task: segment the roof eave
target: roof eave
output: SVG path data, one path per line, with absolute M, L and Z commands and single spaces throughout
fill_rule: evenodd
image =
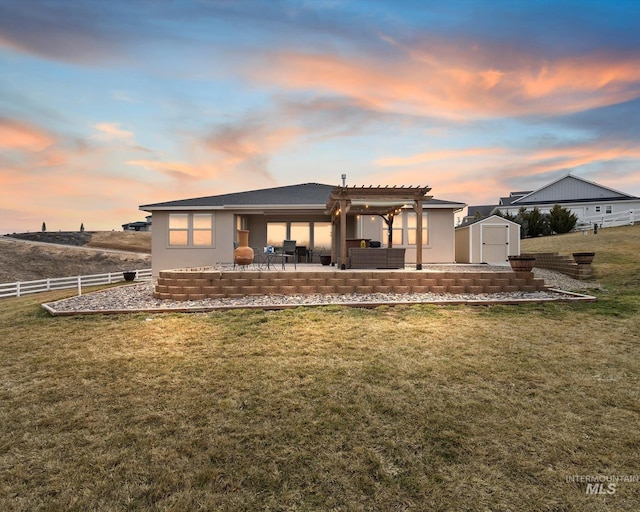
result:
M 324 211 L 325 205 L 321 204 L 294 204 L 288 205 L 276 204 L 278 205 L 269 204 L 267 205 L 199 205 L 195 206 L 191 205 L 169 205 L 165 206 L 147 205 L 140 206 L 139 209 L 143 211 L 212 211 L 210 210 L 223 211 L 237 210 L 250 211 L 279 210 L 313 210 Z

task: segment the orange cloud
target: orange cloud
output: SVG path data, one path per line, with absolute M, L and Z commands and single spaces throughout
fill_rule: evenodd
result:
M 381 170 L 366 174 L 369 182 L 393 185 L 402 184 L 425 185 L 431 186 L 434 197 L 458 200 L 471 204 L 494 204 L 499 196 L 510 192 L 504 184 L 524 177 L 530 180 L 538 175 L 548 181 L 548 175 L 573 169 L 580 169 L 592 164 L 615 161 L 619 162 L 640 160 L 640 148 L 622 144 L 615 146 L 599 143 L 584 144 L 540 149 L 506 148 L 473 148 L 456 151 L 438 151 L 402 157 L 389 157 L 377 159 L 375 163 Z M 625 172 L 623 179 L 616 179 L 614 175 L 607 178 L 610 184 L 624 190 L 636 185 L 640 180 Z
M 542 61 L 526 55 L 504 58 L 495 51 L 472 48 L 448 48 L 426 53 L 417 50 L 402 48 L 406 57 L 389 62 L 371 59 L 349 59 L 337 56 L 294 52 L 283 52 L 268 60 L 270 66 L 254 67 L 248 72 L 257 79 L 290 89 L 321 90 L 355 98 L 372 109 L 413 115 L 436 116 L 455 120 L 501 115 L 551 114 L 568 113 L 626 101 L 639 96 L 635 85 L 640 79 L 640 68 L 637 64 L 637 58 L 622 58 L 600 55 Z
M 182 162 L 166 162 L 154 160 L 135 160 L 126 162 L 130 165 L 142 167 L 142 168 L 176 177 L 191 178 L 202 178 L 208 175 L 208 170 L 203 167 Z
M 4 118 L 0 118 L 0 147 L 9 150 L 17 150 L 31 152 L 39 152 L 51 146 L 55 143 L 55 139 L 52 135 L 41 129 L 32 126 L 26 123 Z
M 135 134 L 131 131 L 125 130 L 120 128 L 119 123 L 106 123 L 97 123 L 92 126 L 101 133 L 94 135 L 94 138 L 110 141 L 116 140 L 118 141 L 133 142 L 135 139 Z
M 238 125 L 224 127 L 204 140 L 203 145 L 208 150 L 224 155 L 227 163 L 237 163 L 261 155 L 268 155 L 283 147 L 303 133 L 301 129 L 292 126 L 286 127 L 276 127 L 270 126 L 265 123 L 253 123 L 249 121 Z
M 440 160 L 457 160 L 482 156 L 491 156 L 504 154 L 505 150 L 502 148 L 471 148 L 467 149 L 431 151 L 417 154 L 406 157 L 389 157 L 377 159 L 374 163 L 381 166 L 395 167 L 411 165 L 416 165 L 421 163 L 432 162 Z

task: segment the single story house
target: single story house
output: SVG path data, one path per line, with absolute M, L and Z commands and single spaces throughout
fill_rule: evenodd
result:
M 503 264 L 508 261 L 508 256 L 520 255 L 520 225 L 497 215 L 492 215 L 486 218 L 468 221 L 455 227 L 455 254 L 457 263 L 472 263 Z
M 331 254 L 333 263 L 343 266 L 345 262 L 345 239 L 364 239 L 380 242 L 383 248 L 391 242 L 393 246 L 405 248 L 405 262 L 411 264 L 419 258 L 416 248 L 417 226 L 421 225 L 422 250 L 419 255 L 424 263 L 450 263 L 455 261 L 454 215 L 465 207 L 464 203 L 441 200 L 426 196 L 418 202 L 422 213 L 420 223 L 411 200 L 415 189 L 402 187 L 368 188 L 379 192 L 371 201 L 373 206 L 368 210 L 367 201 L 358 199 L 365 188 L 345 187 L 314 183 L 295 185 L 141 205 L 140 210 L 152 213 L 154 227 L 152 233 L 152 266 L 154 275 L 165 269 L 206 266 L 232 262 L 238 230 L 249 230 L 249 245 L 259 252 L 267 246 L 281 246 L 284 239 L 294 239 L 298 246 L 304 247 L 312 260 L 317 262 L 321 254 Z M 341 201 L 331 201 L 341 191 L 349 193 L 349 208 L 340 209 Z M 391 229 L 388 222 L 390 213 L 393 218 Z M 385 199 L 389 194 L 393 200 Z
M 543 213 L 548 213 L 555 204 L 562 206 L 576 215 L 578 219 L 578 225 L 590 225 L 609 226 L 633 223 L 640 220 L 640 198 L 587 180 L 574 175 L 568 174 L 534 191 L 525 191 L 511 192 L 508 196 L 500 198 L 497 205 L 469 206 L 466 220 L 477 219 L 500 212 L 516 215 L 522 207 L 529 211 L 537 208 Z
M 146 232 L 151 231 L 151 221 L 136 221 L 121 225 L 124 231 L 141 231 Z

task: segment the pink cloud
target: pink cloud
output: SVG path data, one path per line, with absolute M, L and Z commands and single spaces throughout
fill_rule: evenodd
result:
M 549 180 L 548 176 L 571 169 L 583 169 L 590 165 L 614 161 L 619 162 L 640 160 L 640 148 L 624 144 L 612 145 L 601 143 L 584 144 L 540 149 L 506 148 L 472 148 L 453 151 L 436 151 L 398 157 L 379 158 L 375 163 L 379 170 L 366 175 L 370 183 L 420 185 L 430 185 L 435 197 L 464 201 L 470 204 L 494 204 L 499 196 L 508 194 L 511 190 L 507 184 L 525 177 L 528 181 L 540 175 L 540 185 Z M 606 176 L 606 184 L 628 192 L 640 183 L 640 178 L 625 172 L 622 177 Z M 605 184 L 602 179 L 596 179 L 600 183 Z
M 425 152 L 404 157 L 386 157 L 377 159 L 374 163 L 381 166 L 388 167 L 397 167 L 411 165 L 415 165 L 428 162 L 447 160 L 460 160 L 472 158 L 498 156 L 505 153 L 505 149 L 501 148 L 483 148 L 473 148 L 454 150 L 441 150 Z
M 135 142 L 135 134 L 131 131 L 122 129 L 118 123 L 103 122 L 92 125 L 99 133 L 93 136 L 97 139 L 109 141 L 116 141 Z
M 0 147 L 4 149 L 31 152 L 39 152 L 53 145 L 56 141 L 55 137 L 45 130 L 33 126 L 27 123 L 10 119 L 0 118 Z
M 142 160 L 132 160 L 127 162 L 127 165 L 137 166 L 152 171 L 161 173 L 170 176 L 182 179 L 188 178 L 191 179 L 200 179 L 208 176 L 211 170 L 204 167 L 183 162 L 167 162 L 155 160 L 144 159 Z
M 568 113 L 627 101 L 639 95 L 635 85 L 640 79 L 640 69 L 637 65 L 637 58 L 598 55 L 542 61 L 529 55 L 511 55 L 503 57 L 498 50 L 473 48 L 437 47 L 434 51 L 425 53 L 417 49 L 401 48 L 406 57 L 387 62 L 383 60 L 297 52 L 283 52 L 266 59 L 268 66 L 253 66 L 247 71 L 254 79 L 290 89 L 323 91 L 355 98 L 371 109 L 415 115 L 436 116 L 458 120 L 499 115 L 551 114 Z

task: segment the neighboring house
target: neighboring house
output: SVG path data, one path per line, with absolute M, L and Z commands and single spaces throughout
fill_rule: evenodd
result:
M 529 210 L 537 208 L 543 213 L 547 213 L 557 204 L 569 210 L 578 217 L 578 226 L 595 224 L 607 226 L 626 224 L 640 221 L 640 198 L 569 174 L 562 177 L 534 191 L 511 192 L 509 196 L 500 198 L 498 206 L 469 206 L 466 220 L 475 219 L 500 212 L 516 215 L 521 208 Z
M 492 215 L 483 219 L 474 220 L 463 223 L 455 228 L 456 258 L 456 263 L 473 263 L 502 264 L 508 261 L 508 256 L 520 255 L 520 225 L 497 215 Z
M 154 221 L 152 236 L 153 274 L 165 269 L 206 266 L 233 262 L 233 251 L 238 229 L 249 230 L 249 245 L 261 252 L 265 246 L 281 246 L 284 239 L 295 239 L 298 245 L 310 249 L 314 261 L 319 261 L 319 255 L 331 253 L 333 229 L 338 229 L 327 211 L 327 202 L 335 186 L 315 183 L 295 185 L 143 205 L 139 209 L 152 213 Z M 453 262 L 455 258 L 454 215 L 465 207 L 464 203 L 430 199 L 423 206 L 423 262 L 428 263 Z M 387 229 L 381 217 L 365 215 L 347 215 L 346 238 L 365 238 L 381 241 L 384 247 L 387 240 Z M 406 263 L 414 263 L 416 256 L 415 244 L 411 244 L 413 223 L 411 212 L 406 209 L 396 215 L 393 227 L 393 246 L 406 248 Z
M 124 231 L 142 231 L 146 232 L 151 231 L 151 220 L 145 221 L 139 221 L 123 224 L 122 227 Z M 151 217 L 147 217 L 148 220 Z
M 148 215 L 144 218 L 147 220 L 143 221 L 131 222 L 122 225 L 122 231 L 151 231 L 151 215 Z

